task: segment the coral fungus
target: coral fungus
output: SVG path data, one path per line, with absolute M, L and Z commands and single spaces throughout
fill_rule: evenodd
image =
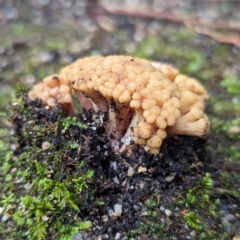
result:
M 74 109 L 71 96 L 74 91 L 77 95 L 82 106 L 87 110 L 92 109 L 95 113 L 99 110 L 108 114 L 108 118 L 105 123 L 106 127 L 105 133 L 111 141 L 112 147 L 115 151 L 121 151 L 133 142 L 145 146 L 145 150 L 152 154 L 157 154 L 161 146 L 163 140 L 168 135 L 175 135 L 173 134 L 198 136 L 205 139 L 208 135 L 210 125 L 207 117 L 204 113 L 204 102 L 208 97 L 206 92 L 202 86 L 196 80 L 180 74 L 176 69 L 166 64 L 162 64 L 128 56 L 109 56 L 107 57 L 89 57 L 81 59 L 62 69 L 59 74 L 45 78 L 42 83 L 37 84 L 29 93 L 29 98 L 41 98 L 43 104 L 52 107 L 57 104 L 61 104 L 63 108 L 67 111 L 69 115 L 74 115 Z

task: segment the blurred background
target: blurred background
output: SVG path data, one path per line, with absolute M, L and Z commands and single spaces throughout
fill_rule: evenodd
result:
M 192 0 L 178 0 L 174 1 L 160 0 L 126 0 L 121 2 L 114 0 L 110 1 L 106 0 L 72 0 L 68 1 L 60 0 L 0 0 L 0 78 L 1 88 L 11 86 L 17 81 L 21 79 L 28 84 L 32 84 L 47 75 L 80 57 L 92 55 L 127 54 L 150 59 L 159 60 L 172 63 L 183 71 L 196 76 L 205 82 L 211 80 L 214 85 L 214 79 L 223 74 L 224 78 L 238 75 L 240 71 L 239 61 L 240 33 L 240 1 L 210 0 L 206 1 Z M 230 63 L 230 57 L 236 59 Z M 217 43 L 219 42 L 226 43 L 226 45 Z

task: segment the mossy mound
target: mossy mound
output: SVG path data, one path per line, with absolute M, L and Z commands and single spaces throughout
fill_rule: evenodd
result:
M 107 117 L 100 112 L 93 117 L 91 112 L 84 113 L 75 118 L 67 118 L 63 110 L 59 107 L 49 110 L 43 107 L 39 100 L 32 101 L 25 95 L 21 95 L 19 101 L 15 103 L 12 120 L 17 141 L 14 152 L 5 159 L 1 174 L 1 181 L 4 185 L 1 202 L 3 206 L 1 232 L 1 239 L 66 239 L 76 238 L 81 231 L 91 239 L 100 235 L 104 239 L 160 239 L 180 239 L 192 237 L 198 239 L 227 239 L 229 232 L 233 232 L 236 226 L 231 226 L 222 222 L 220 207 L 227 202 L 219 200 L 214 190 L 210 172 L 217 174 L 216 170 L 211 167 L 210 157 L 208 152 L 205 148 L 206 143 L 199 138 L 182 136 L 169 138 L 164 142 L 160 154 L 154 156 L 145 152 L 143 148 L 137 145 L 132 145 L 129 150 L 119 154 L 113 153 L 107 138 L 104 134 L 104 121 Z

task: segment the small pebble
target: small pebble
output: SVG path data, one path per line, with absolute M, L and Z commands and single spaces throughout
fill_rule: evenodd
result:
M 111 218 L 113 215 L 113 210 L 111 208 L 108 212 L 108 214 Z
M 144 149 L 146 152 L 150 149 L 148 146 L 145 146 Z
M 137 212 L 140 208 L 141 207 L 137 205 L 133 205 L 133 207 Z
M 160 208 L 161 211 L 165 211 L 165 209 L 162 205 Z
M 167 210 L 166 208 L 165 213 L 168 217 L 171 216 L 172 212 L 168 209 Z
M 115 239 L 119 239 L 121 235 L 119 234 L 121 233 L 116 233 L 114 240 Z
M 72 240 L 92 240 L 92 237 L 88 235 L 88 233 L 84 231 L 82 231 L 78 233 L 73 236 Z
M 120 216 L 121 216 L 122 212 L 122 205 L 118 204 L 115 204 L 114 206 L 114 210 L 113 215 L 117 217 Z
M 25 190 L 29 191 L 31 189 L 32 185 L 31 183 L 25 183 L 27 184 L 23 184 L 25 185 L 23 186 Z
M 143 187 L 147 184 L 144 182 L 140 182 L 142 183 L 139 183 L 140 188 L 145 188 Z
M 16 144 L 11 144 L 10 149 L 13 151 L 17 150 L 16 149 Z
M 26 78 L 24 80 L 25 83 L 28 84 L 32 84 L 36 82 L 36 78 L 32 75 L 30 75 L 26 76 Z
M 131 190 L 133 190 L 135 188 L 132 184 L 129 188 Z
M 17 170 L 17 168 L 12 168 L 11 170 L 11 174 L 15 173 Z
M 6 212 L 2 215 L 4 216 L 1 218 L 1 222 L 5 222 L 10 218 L 10 214 Z
M 47 141 L 46 141 L 42 143 L 42 148 L 43 150 L 47 150 L 51 145 L 51 143 Z
M 38 56 L 38 61 L 41 63 L 47 63 L 52 61 L 54 57 L 54 54 L 50 52 L 40 52 Z
M 127 174 L 129 177 L 133 175 L 134 173 L 134 171 L 132 167 L 129 167 L 127 173 Z
M 4 208 L 2 207 L 0 207 L 0 214 L 2 214 L 4 210 Z
M 120 183 L 118 178 L 116 177 L 114 177 L 113 180 L 116 184 L 119 184 Z
M 147 216 L 148 215 L 147 210 L 146 212 L 142 212 L 141 215 L 142 216 Z
M 185 229 L 189 229 L 189 227 L 187 223 L 185 223 L 184 226 Z
M 226 214 L 223 218 L 223 220 L 228 222 L 232 222 L 236 220 L 236 217 L 234 215 L 230 214 Z
M 48 221 L 49 218 L 48 217 L 44 215 L 44 216 L 41 217 L 42 221 Z
M 108 234 L 103 234 L 102 237 L 102 239 L 109 239 L 109 238 Z
M 164 179 L 166 180 L 164 181 L 171 182 L 175 177 L 176 173 L 172 173 Z
M 105 222 L 109 221 L 108 220 L 108 216 L 107 215 L 103 215 L 102 217 L 102 221 Z
M 193 238 L 194 237 L 196 236 L 196 231 L 191 231 L 190 234 Z
M 138 173 L 145 172 L 147 171 L 147 168 L 145 167 L 139 166 L 138 171 Z
M 125 186 L 127 181 L 128 180 L 124 180 L 122 184 L 122 186 Z

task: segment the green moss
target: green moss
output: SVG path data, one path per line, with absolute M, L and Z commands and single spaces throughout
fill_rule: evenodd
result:
M 229 54 L 229 53 L 231 50 L 231 46 L 226 44 L 218 44 L 215 49 L 214 53 L 218 56 L 221 56 L 221 58 L 223 57 L 228 58 Z
M 18 22 L 16 22 L 12 24 L 11 27 L 12 33 L 17 36 L 20 36 L 28 34 L 32 31 L 27 27 L 26 26 L 24 23 Z
M 61 50 L 65 50 L 67 45 L 67 42 L 63 39 L 59 39 L 59 37 L 57 41 L 56 42 L 56 38 L 52 38 L 48 40 L 46 44 L 46 50 L 55 50 L 53 51 Z
M 28 153 L 21 156 L 18 163 L 18 171 L 13 175 L 16 175 L 21 168 L 22 172 L 25 165 L 28 161 L 27 170 L 25 170 L 31 174 L 23 174 L 23 181 L 21 185 L 30 187 L 28 191 L 20 192 L 16 191 L 11 188 L 5 192 L 0 203 L 4 207 L 5 211 L 9 211 L 9 206 L 14 204 L 16 206 L 11 211 L 16 228 L 11 230 L 13 232 L 8 234 L 14 237 L 17 231 L 20 237 L 24 237 L 25 233 L 24 228 L 28 230 L 27 239 L 45 239 L 49 231 L 49 227 L 53 235 L 57 234 L 60 239 L 67 239 L 77 232 L 91 227 L 91 222 L 82 222 L 81 219 L 75 219 L 70 226 L 63 222 L 67 222 L 81 210 L 81 205 L 84 199 L 82 192 L 86 189 L 94 174 L 91 170 L 87 171 L 86 174 L 71 176 L 63 181 L 55 179 L 49 179 L 49 171 L 44 164 L 32 159 L 37 156 L 30 150 Z M 13 176 L 9 181 L 14 181 L 19 178 Z M 19 194 L 22 195 L 19 202 L 17 199 L 19 198 Z M 36 174 L 33 181 L 32 174 Z
M 185 214 L 184 218 L 185 218 L 189 226 L 190 226 L 198 230 L 201 230 L 202 228 L 202 221 L 199 216 L 199 214 L 192 212 L 188 212 L 190 213 Z
M 197 230 L 198 232 L 199 239 L 215 239 L 220 237 L 220 239 L 224 239 L 228 234 L 225 228 L 225 224 L 222 220 L 222 213 L 219 209 L 221 194 L 222 194 L 221 189 L 214 188 L 212 180 L 210 174 L 207 173 L 203 179 L 194 187 L 189 190 L 187 194 L 186 199 L 182 202 L 187 208 L 192 209 L 184 215 L 184 219 L 187 221 L 188 225 Z M 218 228 L 218 230 L 214 229 L 209 225 L 209 221 L 216 221 Z M 217 195 L 220 198 L 216 198 Z
M 228 157 L 229 156 L 232 160 L 236 160 L 236 162 L 238 162 L 240 158 L 240 146 L 232 146 L 230 147 L 225 150 Z
M 77 127 L 86 129 L 88 127 L 84 124 L 83 124 L 76 119 L 76 117 L 69 117 L 64 119 L 63 118 L 62 122 L 64 129 L 65 130 L 66 130 L 71 126 L 77 126 Z
M 177 33 L 172 35 L 168 42 L 164 39 L 159 39 L 155 37 L 150 37 L 143 40 L 140 44 L 137 50 L 134 54 L 134 56 L 142 58 L 153 59 L 159 59 L 164 58 L 171 62 L 177 62 L 181 60 L 182 65 L 181 68 L 182 71 L 188 73 L 193 73 L 200 72 L 205 66 L 206 68 L 206 63 L 205 58 L 201 51 L 193 48 L 189 52 L 185 41 L 191 41 L 193 37 L 193 33 L 184 33 L 183 31 L 178 35 Z M 188 52 L 188 54 L 185 53 Z
M 156 38 L 153 37 L 151 38 L 152 37 L 142 40 L 137 50 L 134 54 L 135 57 L 143 58 L 148 59 L 154 55 L 155 57 L 158 56 L 161 51 L 161 46 L 159 42 Z
M 221 201 L 215 197 L 217 192 L 213 185 L 213 181 L 210 174 L 206 173 L 202 180 L 198 181 L 195 186 L 190 189 L 186 192 L 186 189 L 183 191 L 181 196 L 178 194 L 178 200 L 171 203 L 165 203 L 171 211 L 176 213 L 173 214 L 174 218 L 179 218 L 174 221 L 180 222 L 187 223 L 189 227 L 196 231 L 196 239 L 215 239 L 220 237 L 218 236 L 227 236 L 227 233 L 224 228 L 224 225 L 221 220 L 222 214 L 218 207 Z M 170 221 L 171 217 L 170 215 L 169 220 L 164 219 L 167 222 L 161 222 L 160 219 L 165 217 L 165 213 L 160 211 L 159 210 L 159 205 L 164 206 L 164 203 L 160 202 L 156 198 L 156 196 L 152 196 L 146 203 L 147 215 L 142 218 L 142 221 L 138 230 L 142 234 L 149 234 L 154 237 L 154 239 L 174 239 L 173 235 L 177 237 L 178 233 L 176 229 L 172 230 L 167 227 Z M 131 232 L 128 236 L 133 238 L 138 236 L 136 232 Z M 214 222 L 218 227 L 214 229 L 208 222 Z M 183 210 L 178 215 L 175 211 L 179 208 Z M 218 196 L 220 197 L 221 192 L 218 192 Z
M 207 230 L 209 231 L 203 232 L 201 233 L 199 237 L 200 240 L 213 240 L 217 239 L 222 240 L 228 239 L 228 234 L 226 233 L 222 233 L 222 234 L 220 237 L 219 234 L 215 231 L 211 230 Z
M 162 222 L 158 223 L 152 223 L 150 224 L 140 223 L 140 227 L 139 229 L 140 233 L 145 234 L 150 234 L 156 239 L 157 239 L 162 236 L 164 227 L 165 224 Z
M 86 128 L 86 126 L 76 121 L 76 119 L 64 118 L 61 110 L 59 110 L 59 121 L 55 122 L 50 122 L 45 125 L 35 122 L 32 118 L 32 110 L 25 105 L 24 94 L 29 90 L 24 84 L 18 83 L 17 90 L 18 104 L 15 104 L 15 110 L 13 116 L 22 119 L 22 127 L 26 129 L 20 139 L 28 143 L 27 151 L 23 152 L 18 156 L 14 156 L 12 152 L 6 149 L 9 149 L 9 143 L 5 145 L 4 141 L 0 141 L 0 150 L 6 148 L 3 156 L 1 154 L 1 177 L 4 177 L 4 182 L 2 194 L 0 198 L 0 206 L 4 207 L 4 212 L 11 215 L 10 221 L 13 226 L 9 232 L 5 223 L 1 227 L 1 235 L 4 239 L 7 235 L 9 239 L 23 238 L 30 239 L 46 239 L 47 236 L 54 236 L 60 239 L 69 239 L 77 232 L 91 227 L 91 222 L 87 221 L 82 221 L 78 215 L 81 211 L 88 186 L 92 183 L 94 175 L 94 171 L 90 169 L 86 169 L 84 160 L 80 161 L 76 164 L 76 171 L 71 174 L 65 174 L 66 164 L 65 153 L 72 152 L 74 143 L 71 141 L 66 140 L 64 147 L 59 149 L 53 145 L 47 150 L 44 150 L 39 143 L 50 140 L 51 135 L 55 136 L 60 132 L 65 131 L 67 136 L 69 136 L 68 132 L 71 127 Z M 33 132 L 36 133 L 33 140 Z M 94 194 L 90 191 L 89 195 Z
M 237 77 L 233 77 L 231 78 L 227 78 L 221 81 L 220 84 L 222 87 L 226 87 L 228 92 L 231 94 L 239 94 L 240 92 L 240 82 L 238 78 Z
M 202 180 L 196 184 L 196 186 L 190 189 L 187 194 L 185 199 L 181 202 L 187 207 L 190 207 L 191 205 L 196 204 L 200 207 L 203 208 L 208 208 L 209 204 L 210 196 L 213 186 L 213 182 L 209 173 L 206 173 L 206 174 Z
M 221 187 L 217 189 L 219 193 L 224 195 L 226 196 L 228 195 L 233 197 L 237 199 L 239 199 L 240 197 L 240 192 L 238 191 L 238 187 L 240 184 L 240 176 L 236 174 L 237 175 L 233 175 L 227 171 L 221 170 L 220 175 L 221 173 Z
M 169 38 L 170 42 L 172 43 L 174 42 L 180 45 L 182 43 L 191 42 L 193 39 L 195 35 L 196 34 L 192 31 L 188 29 L 182 28 L 180 28 L 179 31 L 175 32 L 175 34 L 172 34 Z

